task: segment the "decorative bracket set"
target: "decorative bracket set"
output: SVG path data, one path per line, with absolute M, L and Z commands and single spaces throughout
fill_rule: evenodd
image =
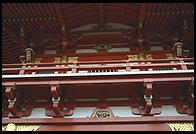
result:
M 8 83 L 6 86 L 5 93 L 8 99 L 8 111 L 10 112 L 9 115 L 11 117 L 19 117 L 21 116 L 21 112 L 20 114 L 18 107 L 19 107 L 19 102 L 18 91 L 17 91 L 14 83 Z
M 149 79 L 144 79 L 144 81 L 142 85 L 142 97 L 141 95 L 142 100 L 138 103 L 131 102 L 131 106 L 132 112 L 133 114 L 147 116 L 151 116 L 155 114 L 160 114 L 161 112 L 161 105 L 153 104 L 153 99 L 157 99 L 156 98 L 152 93 L 153 89 L 153 80 Z M 8 112 L 8 117 L 14 117 L 18 118 L 22 116 L 24 117 L 26 116 L 30 116 L 32 111 L 33 106 L 28 106 L 24 105 L 25 101 L 20 101 L 23 99 L 21 93 L 16 87 L 15 83 L 13 82 L 7 82 L 5 86 L 5 95 L 7 96 L 8 102 L 7 110 Z M 62 95 L 62 91 L 60 87 L 60 82 L 58 81 L 50 81 L 50 85 L 51 99 L 52 104 L 48 107 L 46 107 L 46 115 L 55 117 L 70 116 L 73 114 L 74 106 L 75 108 L 74 103 L 71 103 L 66 106 L 66 110 L 64 110 L 64 106 L 63 101 L 64 99 Z M 184 114 L 189 114 L 193 115 L 194 113 L 194 78 L 191 83 L 188 86 L 185 97 L 187 97 L 187 107 L 183 109 L 184 103 L 180 102 L 176 102 L 175 104 L 176 106 L 177 112 Z M 108 106 L 104 102 L 98 107 L 102 107 L 101 106 L 105 108 Z
M 151 116 L 155 114 L 160 114 L 161 112 L 161 108 L 154 108 L 153 106 L 152 99 L 153 101 L 152 89 L 153 85 L 153 81 L 151 80 L 144 80 L 144 82 L 142 86 L 143 86 L 142 88 L 143 90 L 142 103 L 140 107 L 139 105 L 133 106 L 132 111 L 134 114 L 147 116 Z
M 46 115 L 49 116 L 58 117 L 67 116 L 71 116 L 73 113 L 73 107 L 70 107 L 65 110 L 63 108 L 63 100 L 64 100 L 62 96 L 62 89 L 61 91 L 59 81 L 51 81 L 50 84 L 51 88 L 52 102 L 52 108 L 46 108 Z

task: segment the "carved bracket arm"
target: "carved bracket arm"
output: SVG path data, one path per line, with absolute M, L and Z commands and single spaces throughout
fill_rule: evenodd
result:
M 15 83 L 7 83 L 6 86 L 5 93 L 8 99 L 8 111 L 10 112 L 9 116 L 11 117 L 15 116 L 13 117 L 20 117 L 20 113 L 18 109 L 19 100 L 17 96 L 16 91 Z

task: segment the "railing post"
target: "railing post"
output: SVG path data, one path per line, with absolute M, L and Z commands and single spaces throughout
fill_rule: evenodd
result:
M 23 75 L 25 72 L 26 64 L 24 64 L 23 63 L 22 68 L 19 72 L 19 75 Z
M 183 59 L 181 58 L 178 60 L 180 61 L 182 70 L 187 70 L 187 67 L 184 63 Z
M 126 66 L 127 64 L 126 69 L 126 71 L 129 72 L 131 71 L 131 66 L 129 66 L 129 62 L 130 64 L 129 60 L 126 60 Z
M 77 73 L 77 62 L 74 62 L 73 64 L 74 66 L 72 68 L 72 73 Z

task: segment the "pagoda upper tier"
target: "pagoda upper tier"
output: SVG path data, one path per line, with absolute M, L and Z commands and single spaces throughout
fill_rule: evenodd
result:
M 124 47 L 124 51 L 128 52 L 127 46 L 131 52 L 149 49 L 152 45 L 157 43 L 166 47 L 172 48 L 175 43 L 179 41 L 183 44 L 184 50 L 189 49 L 191 58 L 194 54 L 193 50 L 194 46 L 194 7 L 192 3 L 122 3 L 85 3 L 83 4 L 75 3 L 2 3 L 2 13 L 3 19 L 2 23 L 3 37 L 2 45 L 3 59 L 3 63 L 20 63 L 20 56 L 24 55 L 25 49 L 29 48 L 33 49 L 35 55 L 42 54 L 57 54 L 69 56 L 75 53 L 85 53 L 85 50 L 77 50 L 81 48 L 96 49 L 88 51 L 98 51 L 102 52 L 102 50 L 116 52 L 115 48 Z

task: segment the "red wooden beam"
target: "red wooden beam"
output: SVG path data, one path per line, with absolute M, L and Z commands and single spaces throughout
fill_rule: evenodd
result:
M 157 123 L 176 122 L 193 122 L 194 120 L 194 116 L 168 116 L 166 117 L 126 117 L 110 118 L 104 119 L 106 118 L 90 118 L 58 118 L 46 119 L 41 118 L 21 119 L 2 119 L 2 124 L 4 125 L 10 123 L 10 122 L 18 124 L 107 124 L 115 124 L 117 123 L 122 124 L 126 123 L 127 124 L 132 124 L 151 123 Z
M 99 3 L 99 27 L 102 27 L 100 28 L 104 27 L 104 16 L 103 3 Z
M 171 129 L 165 124 L 117 124 L 111 125 L 104 124 L 100 125 L 41 125 L 39 129 L 36 131 L 139 131 L 171 131 Z
M 141 75 L 141 78 L 136 78 L 137 76 L 116 76 L 115 75 L 115 79 L 109 78 L 105 77 L 107 76 L 102 77 L 102 79 L 96 79 L 99 77 L 94 77 L 93 79 L 91 78 L 93 77 L 80 77 L 80 80 L 77 80 L 76 77 L 74 79 L 69 77 L 63 77 L 60 79 L 59 77 L 55 77 L 56 78 L 54 79 L 59 81 L 60 85 L 75 84 L 93 84 L 104 83 L 102 84 L 109 83 L 142 83 L 144 80 L 149 78 L 156 82 L 188 82 L 192 81 L 193 77 L 194 74 L 182 74 L 182 76 L 171 76 L 171 74 L 167 74 L 167 77 L 162 75 L 162 77 L 154 78 L 152 77 L 158 77 L 154 75 L 150 77 L 145 75 Z M 27 78 L 21 79 L 6 79 L 8 80 L 3 79 L 2 82 L 2 86 L 5 86 L 10 81 L 14 81 L 17 86 L 21 86 L 38 85 L 49 85 L 49 81 L 53 81 L 54 77 L 44 78 L 43 77 L 41 82 L 41 78 L 37 79 L 36 80 L 34 76 L 33 78 L 28 78 L 28 82 L 27 80 L 26 82 Z M 90 81 L 88 80 L 91 79 L 93 80 Z M 110 76 L 110 77 L 114 77 L 114 76 Z M 186 75 L 188 76 L 183 76 Z

